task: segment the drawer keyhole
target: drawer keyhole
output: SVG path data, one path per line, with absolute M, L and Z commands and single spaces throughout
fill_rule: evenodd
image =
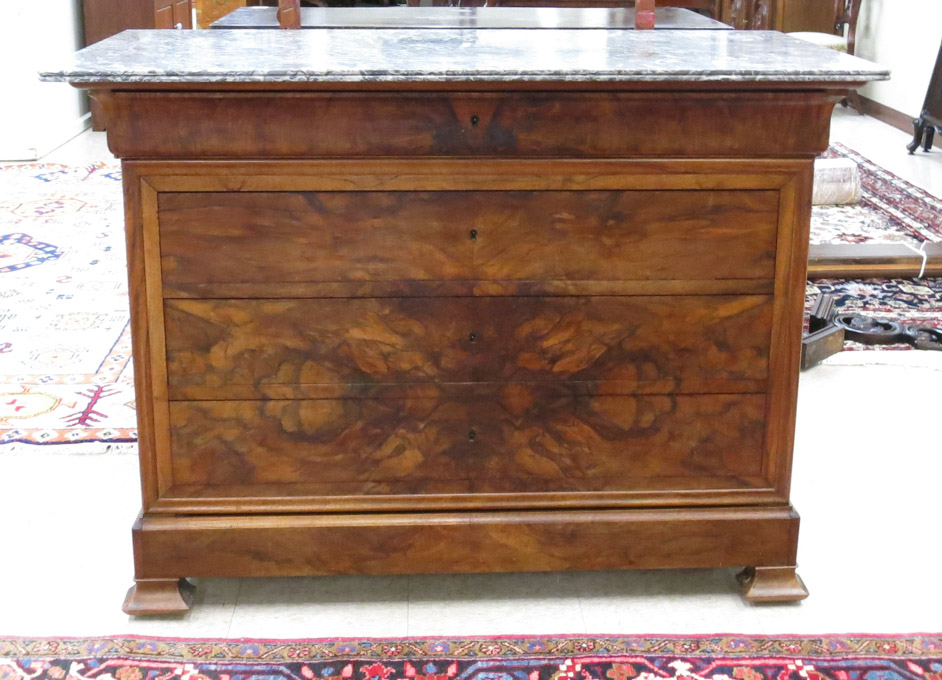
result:
M 470 343 L 475 343 L 477 339 L 477 333 L 475 332 L 470 332 L 468 338 Z
M 470 122 L 473 127 L 477 127 L 480 121 L 480 119 L 478 115 L 472 115 L 470 118 Z
M 478 231 L 475 229 L 471 229 L 469 233 L 470 239 L 470 240 L 474 241 L 476 240 L 478 235 Z
M 468 437 L 469 441 L 474 442 L 476 439 L 476 432 L 473 430 L 471 430 L 468 435 Z

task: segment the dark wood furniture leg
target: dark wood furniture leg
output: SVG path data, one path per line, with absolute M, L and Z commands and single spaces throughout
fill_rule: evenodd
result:
M 921 144 L 925 152 L 930 151 L 932 147 L 936 128 L 942 128 L 942 43 L 939 51 L 920 115 L 913 121 L 914 129 L 914 136 L 912 142 L 907 145 L 907 149 L 912 155 Z
M 823 294 L 818 296 L 810 312 L 809 327 L 809 333 L 802 338 L 801 369 L 806 370 L 816 365 L 827 358 L 843 350 L 845 335 L 845 329 L 833 323 L 835 301 L 832 295 Z
M 913 121 L 914 132 L 913 140 L 907 146 L 907 150 L 911 155 L 922 145 L 927 152 L 931 149 L 931 144 L 925 144 L 925 141 L 928 136 L 928 131 L 933 128 L 922 118 L 918 118 Z
M 935 130 L 934 126 L 930 125 L 925 129 L 925 134 L 923 140 L 923 150 L 927 152 L 931 150 L 933 143 Z

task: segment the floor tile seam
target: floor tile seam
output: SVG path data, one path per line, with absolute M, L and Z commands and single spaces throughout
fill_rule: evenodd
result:
M 239 578 L 237 583 L 236 592 L 225 634 L 225 639 L 231 639 L 231 633 L 233 622 L 235 618 L 236 611 L 239 605 L 239 601 L 241 596 L 244 583 L 244 579 Z

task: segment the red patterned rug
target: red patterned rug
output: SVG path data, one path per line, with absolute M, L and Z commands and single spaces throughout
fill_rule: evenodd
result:
M 0 638 L 0 680 L 942 680 L 942 635 L 869 636 L 761 637 L 723 635 L 690 637 L 506 637 L 462 639 L 424 638 L 393 640 L 236 640 L 224 641 L 147 638 L 48 639 Z
M 811 244 L 841 244 L 902 242 L 917 245 L 923 242 L 942 242 L 942 199 L 897 176 L 846 146 L 835 143 L 823 156 L 833 158 L 849 158 L 858 164 L 861 180 L 861 202 L 855 205 L 841 206 L 814 206 L 812 212 Z

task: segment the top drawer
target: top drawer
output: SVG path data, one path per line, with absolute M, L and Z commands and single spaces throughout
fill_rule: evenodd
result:
M 826 92 L 809 92 L 797 97 L 795 92 L 687 92 L 337 93 L 117 92 L 109 103 L 109 148 L 121 158 L 241 158 L 473 157 L 477 156 L 599 158 L 654 157 L 699 158 L 811 155 L 827 149 L 829 116 L 834 102 Z
M 615 190 L 609 191 L 395 191 L 229 192 L 160 193 L 158 201 L 160 247 L 163 282 L 170 297 L 201 285 L 332 282 L 474 281 L 600 281 L 773 279 L 780 194 L 772 190 Z

